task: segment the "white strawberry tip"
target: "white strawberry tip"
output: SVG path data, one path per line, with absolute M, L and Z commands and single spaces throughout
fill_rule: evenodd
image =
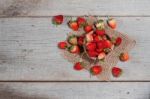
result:
M 117 28 L 116 27 L 116 20 L 113 18 L 111 18 L 107 20 L 107 23 L 109 26 L 110 27 L 113 29 Z
M 111 50 L 113 50 L 115 46 L 114 47 L 114 43 L 111 47 Z
M 92 37 L 93 31 L 92 31 L 87 34 L 86 35 L 86 41 L 88 42 L 92 42 L 93 40 L 93 35 Z
M 106 54 L 103 52 L 102 52 L 98 55 L 98 59 L 101 60 L 105 58 Z

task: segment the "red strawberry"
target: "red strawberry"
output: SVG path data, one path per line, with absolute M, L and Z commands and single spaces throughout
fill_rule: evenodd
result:
M 72 30 L 76 31 L 80 28 L 79 27 L 76 21 L 69 21 L 69 26 Z
M 68 42 L 73 45 L 77 45 L 77 38 L 74 34 L 72 37 L 71 35 L 68 39 Z
M 69 52 L 74 53 L 80 53 L 80 49 L 79 48 L 77 45 L 73 45 L 69 47 Z
M 105 30 L 104 29 L 102 30 L 98 30 L 98 29 L 95 31 L 97 35 L 103 36 L 105 34 Z
M 98 43 L 97 41 L 97 45 L 98 49 L 103 49 L 104 48 L 104 44 L 102 40 L 101 39 Z
M 105 58 L 106 54 L 103 52 L 101 52 L 100 54 L 99 52 L 98 59 L 100 59 L 100 60 Z
M 96 52 L 100 53 L 104 50 L 101 48 L 102 49 L 98 48 L 97 47 Z
M 124 62 L 128 60 L 129 60 L 129 54 L 127 53 L 121 53 L 119 59 L 120 57 L 120 60 Z
M 61 49 L 65 49 L 67 46 L 67 44 L 64 40 L 63 42 L 59 42 L 58 45 L 59 48 Z
M 115 77 L 119 77 L 122 73 L 122 69 L 121 69 L 117 67 L 113 67 L 112 70 L 112 75 Z
M 74 69 L 78 71 L 83 69 L 84 67 L 83 63 L 81 62 L 77 62 L 76 64 L 75 62 Z
M 86 48 L 87 50 L 92 51 L 96 49 L 96 44 L 93 42 L 89 43 L 87 43 Z
M 84 36 L 80 36 L 79 38 L 78 36 L 78 45 L 82 46 L 84 42 Z
M 95 42 L 98 42 L 103 39 L 98 35 L 94 36 L 93 37 Z
M 109 40 L 103 40 L 104 47 L 107 48 L 111 48 L 112 44 Z
M 99 19 L 95 25 L 96 28 L 101 30 L 104 29 L 105 25 L 104 27 L 104 20 L 101 19 L 100 21 Z
M 102 67 L 98 65 L 94 65 L 96 66 L 92 66 L 92 69 L 91 67 L 90 71 L 92 75 L 97 75 L 101 73 L 102 71 Z
M 90 58 L 91 57 L 97 57 L 98 53 L 95 51 L 87 51 L 87 52 Z
M 98 35 L 94 33 L 92 34 L 93 38 L 97 36 Z
M 88 33 L 93 30 L 92 26 L 90 25 L 86 25 L 84 28 L 85 32 Z
M 108 26 L 112 28 L 113 29 L 117 28 L 116 27 L 116 20 L 113 18 L 111 18 L 107 20 L 107 22 Z
M 53 20 L 53 24 L 57 25 L 62 24 L 63 20 L 63 15 L 56 15 L 58 16 L 54 16 L 52 22 Z
M 78 17 L 77 20 L 78 26 L 81 27 L 85 25 L 86 23 L 86 22 L 85 18 L 81 17 Z
M 118 46 L 121 44 L 122 40 L 121 36 L 120 38 L 119 36 L 116 40 L 115 45 Z

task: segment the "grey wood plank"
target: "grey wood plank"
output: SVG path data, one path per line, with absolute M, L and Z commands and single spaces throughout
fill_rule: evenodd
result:
M 82 15 L 87 15 L 91 14 L 92 15 L 112 16 L 150 16 L 150 5 L 149 7 L 150 1 L 148 0 L 106 0 L 81 0 L 58 0 L 0 0 L 0 16 L 2 17 L 7 16 L 11 17 L 12 16 L 52 16 L 58 14 L 69 15 L 73 16 Z
M 106 99 L 146 99 L 150 99 L 150 83 L 148 82 L 143 83 L 139 82 L 133 83 L 123 83 L 118 82 L 112 83 L 100 83 L 96 82 L 92 83 L 78 83 L 80 82 L 72 83 L 59 83 L 55 82 L 57 83 L 0 83 L 0 98 L 3 99 L 101 99 L 99 98 Z
M 51 24 L 51 17 L 49 18 L 0 18 L 0 81 L 7 80 L 22 80 L 20 81 L 29 80 L 33 80 L 33 81 L 37 80 L 62 81 L 66 80 L 71 81 L 80 81 L 99 80 L 95 77 L 90 78 L 88 71 L 77 72 L 72 69 L 72 64 L 68 62 L 60 55 L 60 51 L 57 47 L 57 43 L 62 40 L 66 39 L 66 34 L 72 31 L 67 27 L 65 23 L 57 27 Z M 150 80 L 150 71 L 149 73 L 150 67 L 150 45 L 149 47 L 150 41 L 149 27 L 150 25 L 150 17 L 117 17 L 118 25 L 118 30 L 124 32 L 136 40 L 137 44 L 135 48 L 131 51 L 131 60 L 126 63 L 118 63 L 118 67 L 119 66 L 124 69 L 124 73 L 121 77 L 116 79 L 112 77 L 112 80 L 116 80 L 116 81 L 120 80 L 125 81 L 131 80 L 132 81 L 137 80 L 141 81 Z

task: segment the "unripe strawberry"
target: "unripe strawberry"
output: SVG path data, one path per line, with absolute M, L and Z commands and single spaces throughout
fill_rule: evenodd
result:
M 68 42 L 73 45 L 77 45 L 78 41 L 77 43 L 77 38 L 74 34 L 73 36 L 68 37 Z
M 108 26 L 112 28 L 113 29 L 115 29 L 117 24 L 115 19 L 113 18 L 111 18 L 107 20 L 107 22 Z
M 80 54 L 80 49 L 77 45 L 74 45 L 70 46 L 68 50 L 69 50 L 69 52 L 78 54 L 79 52 Z
M 105 20 L 100 19 L 102 20 L 98 20 L 95 25 L 96 28 L 100 30 L 104 29 L 105 28 L 104 21 Z
M 89 33 L 85 35 L 85 40 L 88 42 L 92 42 L 93 40 L 93 31 L 89 32 Z

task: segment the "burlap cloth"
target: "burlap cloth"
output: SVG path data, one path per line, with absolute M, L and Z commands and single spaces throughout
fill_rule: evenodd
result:
M 129 52 L 135 45 L 136 43 L 137 42 L 125 34 L 112 29 L 108 26 L 106 25 L 108 24 L 105 24 L 105 28 L 106 34 L 110 37 L 121 37 L 122 39 L 122 43 L 118 46 L 113 49 L 105 58 L 103 62 L 102 61 L 100 62 L 96 60 L 91 60 L 93 59 L 88 58 L 86 54 L 81 55 L 83 56 L 77 54 L 73 54 L 66 50 L 62 50 L 62 54 L 64 58 L 68 60 L 68 61 L 73 63 L 73 64 L 80 61 L 84 62 L 85 66 L 85 69 L 89 71 L 91 67 L 92 66 L 96 64 L 100 65 L 101 67 L 102 65 L 103 70 L 101 74 L 97 75 L 97 78 L 104 81 L 110 81 L 111 74 L 111 70 L 113 66 L 116 66 L 119 60 L 119 55 L 124 52 Z M 90 18 L 89 23 L 89 24 L 93 24 L 94 20 L 95 19 L 91 20 Z M 80 30 L 81 32 L 77 34 L 79 35 L 84 31 Z M 73 33 L 69 34 L 70 35 Z M 90 22 L 91 21 L 93 22 Z

